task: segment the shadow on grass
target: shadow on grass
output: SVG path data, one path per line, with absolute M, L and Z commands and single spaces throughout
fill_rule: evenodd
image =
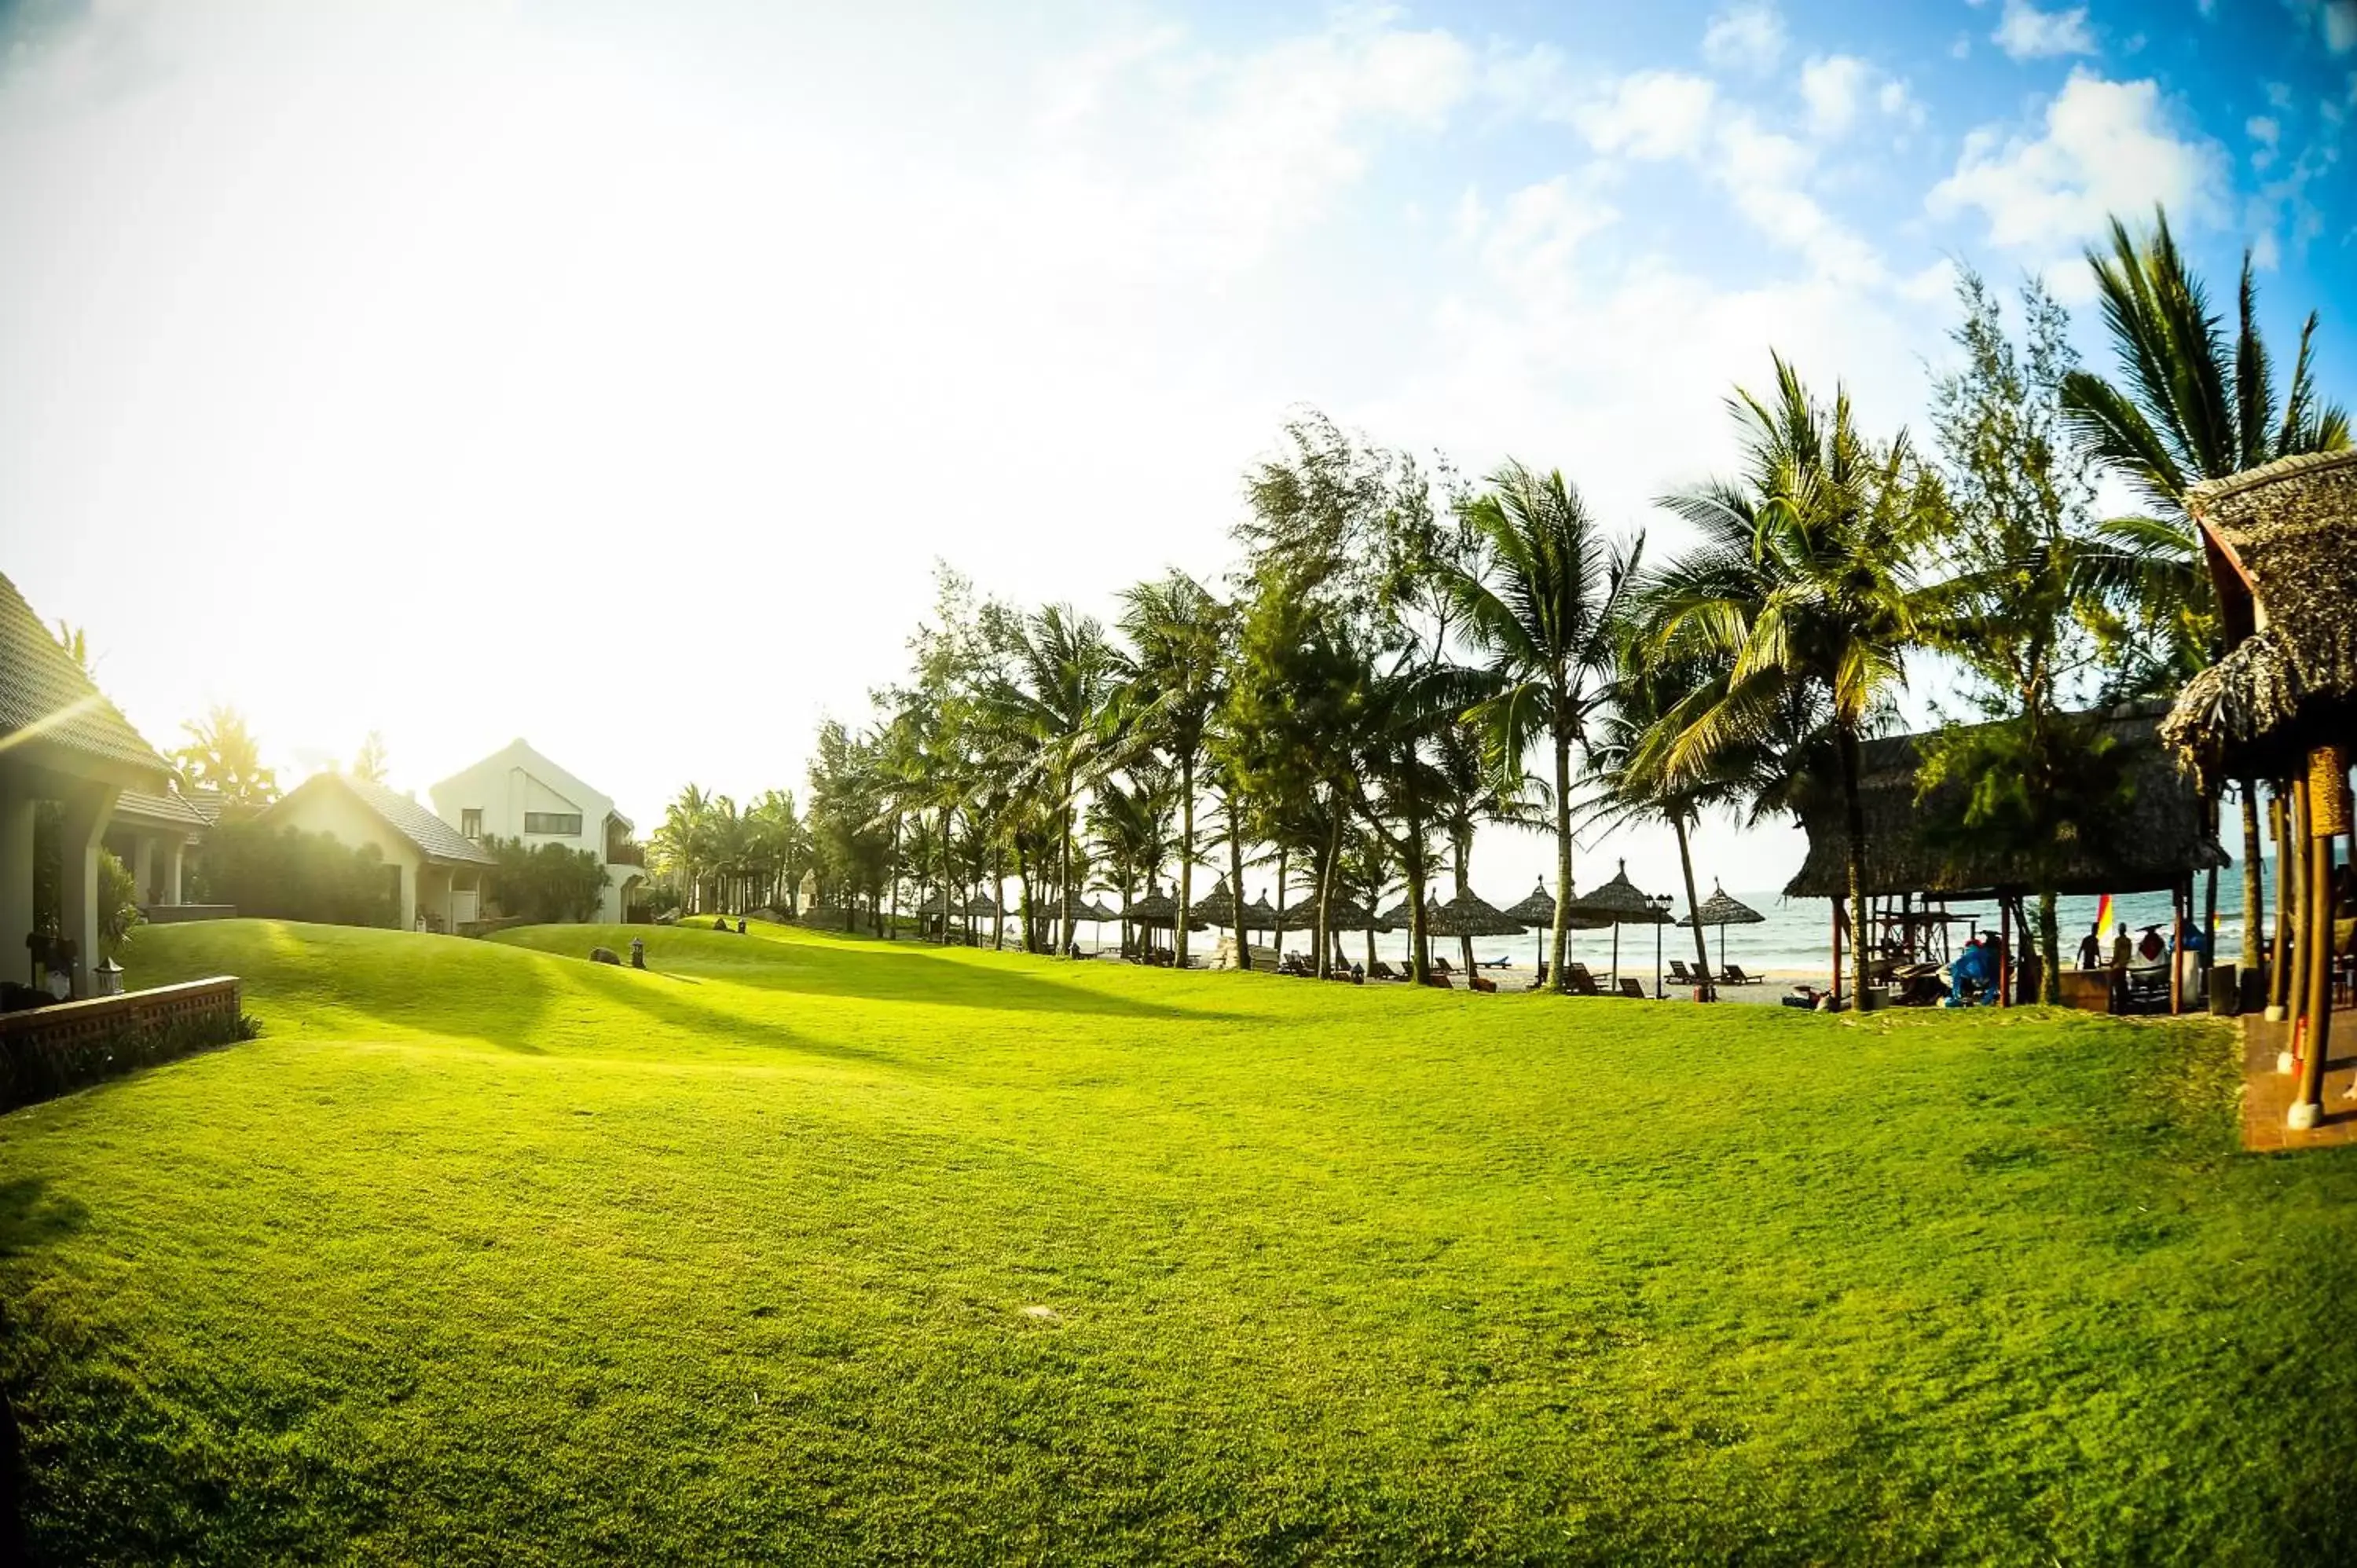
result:
M 954 949 L 933 950 L 914 943 L 788 943 L 716 932 L 665 931 L 669 940 L 649 943 L 649 967 L 669 973 L 689 971 L 761 989 L 867 1000 L 969 1007 L 985 1010 L 1218 1023 L 1239 1021 L 1242 1015 L 1216 1009 L 1177 1006 L 1123 996 L 997 964 L 952 962 Z
M 45 1200 L 47 1178 L 30 1176 L 0 1184 L 0 1257 L 23 1254 L 81 1229 L 89 1217 L 85 1206 L 70 1197 Z
M 939 1070 L 929 1064 L 912 1061 L 897 1053 L 802 1035 L 781 1025 L 748 1018 L 672 990 L 674 986 L 701 984 L 692 977 L 653 971 L 642 975 L 614 972 L 592 978 L 600 997 L 634 1011 L 663 1026 L 735 1044 L 779 1049 L 804 1055 L 922 1072 Z

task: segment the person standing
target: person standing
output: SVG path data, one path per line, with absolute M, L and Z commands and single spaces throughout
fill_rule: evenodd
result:
M 2109 965 L 2114 1012 L 2125 1012 L 2126 1007 L 2128 986 L 2127 975 L 2135 952 L 2127 924 L 2122 920 L 2117 926 L 2112 947 Z
M 2078 967 L 2084 971 L 2096 971 L 2103 967 L 2101 928 L 2098 923 L 2093 926 L 2079 946 Z

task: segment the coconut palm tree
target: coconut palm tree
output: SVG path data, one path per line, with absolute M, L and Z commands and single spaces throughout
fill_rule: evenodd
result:
M 261 765 L 259 743 L 241 713 L 232 706 L 214 705 L 204 719 L 182 725 L 188 742 L 173 754 L 185 781 L 192 787 L 216 790 L 226 805 L 250 811 L 261 810 L 277 799 L 279 792 L 274 770 Z
M 1113 650 L 1100 623 L 1062 605 L 1051 605 L 1020 620 L 1009 618 L 1000 624 L 1011 669 L 986 699 L 1005 723 L 1028 739 L 1032 748 L 1023 777 L 1042 788 L 1041 800 L 1050 815 L 1057 862 L 1052 908 L 1060 910 L 1074 891 L 1073 817 L 1078 796 L 1092 781 L 1113 732 L 1110 695 L 1116 669 Z
M 1610 822 L 1652 821 L 1666 823 L 1674 830 L 1690 916 L 1699 906 L 1692 857 L 1691 835 L 1706 810 L 1738 807 L 1754 785 L 1748 759 L 1723 748 L 1706 769 L 1673 777 L 1663 763 L 1684 726 L 1723 696 L 1728 660 L 1664 649 L 1651 626 L 1631 624 L 1616 642 L 1616 663 L 1607 703 L 1593 726 L 1587 753 L 1594 768 L 1587 811 L 1593 819 Z M 1712 973 L 1704 929 L 1698 923 L 1692 928 L 1698 975 Z
M 1915 639 L 1913 585 L 1907 563 L 1918 498 L 1906 436 L 1878 448 L 1857 430 L 1846 393 L 1837 388 L 1830 406 L 1814 400 L 1793 368 L 1775 357 L 1776 391 L 1766 402 L 1739 388 L 1728 405 L 1740 428 L 1746 468 L 1738 481 L 1713 481 L 1662 502 L 1702 533 L 1701 545 L 1668 568 L 1654 596 L 1663 648 L 1728 660 L 1725 691 L 1688 721 L 1661 756 L 1663 779 L 1676 786 L 1721 772 L 1727 757 L 1769 743 L 1792 712 L 1823 703 L 1844 811 L 1855 986 L 1863 996 L 1867 965 L 1860 746 L 1905 685 L 1904 654 Z
M 1564 892 L 1551 937 L 1553 983 L 1567 991 L 1568 892 L 1573 884 L 1572 765 L 1612 666 L 1612 647 L 1642 554 L 1642 535 L 1624 547 L 1609 541 L 1577 490 L 1557 470 L 1541 474 L 1511 461 L 1464 510 L 1479 545 L 1469 562 L 1440 566 L 1444 592 L 1456 603 L 1468 642 L 1484 660 L 1482 694 L 1469 712 L 1486 728 L 1493 766 L 1519 773 L 1528 750 L 1544 740 L 1549 749 L 1557 886 Z
M 1195 819 L 1197 770 L 1206 758 L 1211 724 L 1226 698 L 1232 617 L 1226 606 L 1190 577 L 1174 571 L 1163 579 L 1135 585 L 1123 594 L 1124 609 L 1116 624 L 1134 650 L 1126 669 L 1122 704 L 1124 723 L 1135 739 L 1157 750 L 1175 769 L 1179 827 L 1175 950 L 1178 966 L 1188 963 L 1192 867 L 1197 854 Z
M 2125 477 L 2163 517 L 2182 520 L 2185 493 L 2195 484 L 2252 468 L 2289 455 L 2347 449 L 2351 437 L 2346 411 L 2320 402 L 2311 371 L 2312 339 L 2319 320 L 2312 312 L 2304 325 L 2286 397 L 2277 404 L 2270 359 L 2256 321 L 2256 289 L 2251 257 L 2246 251 L 2239 286 L 2237 329 L 2231 348 L 2210 307 L 2207 292 L 2177 247 L 2164 210 L 2157 209 L 2154 231 L 2140 239 L 2115 217 L 2111 222 L 2112 253 L 2087 252 L 2119 365 L 2120 385 L 2082 370 L 2065 378 L 2064 406 L 2074 431 L 2095 456 Z
M 2245 251 L 2238 292 L 2236 329 L 2230 348 L 2205 289 L 2176 245 L 2164 209 L 2156 209 L 2153 231 L 2140 238 L 2114 218 L 2111 253 L 2087 252 L 2119 370 L 2117 384 L 2081 370 L 2063 381 L 2064 414 L 2087 450 L 2141 492 L 2157 515 L 2107 521 L 2102 533 L 2116 553 L 2115 584 L 2147 627 L 2159 628 L 2161 652 L 2143 683 L 2172 692 L 2212 658 L 2215 632 L 2211 582 L 2183 503 L 2190 487 L 2299 454 L 2346 450 L 2352 440 L 2347 412 L 2320 399 L 2310 368 L 2317 314 L 2305 319 L 2284 401 L 2276 403 L 2272 362 L 2256 320 L 2256 290 L 2252 258 Z M 2244 856 L 2245 933 L 2260 927 L 2264 900 L 2257 856 Z M 2257 789 L 2247 779 L 2241 788 L 2244 843 L 2258 842 Z

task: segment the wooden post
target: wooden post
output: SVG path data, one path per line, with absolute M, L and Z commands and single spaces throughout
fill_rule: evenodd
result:
M 2310 833 L 2305 937 L 2305 1033 L 2298 1081 L 2287 1122 L 2295 1129 L 2312 1127 L 2320 1115 L 2322 1076 L 2329 1058 L 2331 1015 L 2331 956 L 2333 904 L 2330 889 L 2335 838 L 2351 826 L 2347 751 L 2339 746 L 2327 746 L 2310 752 L 2307 789 Z
M 2292 855 L 2298 873 L 2292 924 L 2287 1011 L 2288 1032 L 2285 1049 L 2278 1054 L 2278 1071 L 2292 1072 L 2297 1067 L 2304 1036 L 2307 997 L 2307 971 L 2312 950 L 2309 935 L 2309 856 L 2310 811 L 2309 782 L 2304 772 L 2292 779 Z
M 2181 960 L 2186 921 L 2186 905 L 2190 900 L 2190 886 L 2172 886 L 2172 929 L 2169 958 L 2170 969 L 2169 980 L 2171 1015 L 2176 1016 L 2183 1012 L 2182 979 L 2183 966 Z
M 2292 950 L 2294 897 L 2298 877 L 2298 856 L 2294 847 L 2293 825 L 2288 795 L 2279 780 L 2273 788 L 2270 804 L 2271 821 L 2276 845 L 2274 897 L 2274 941 L 2267 970 L 2267 1001 L 2265 1015 L 2268 1022 L 2283 1021 L 2289 1014 L 2291 974 L 2289 956 Z
M 1999 961 L 1996 979 L 1998 990 L 1998 1004 L 2002 1009 L 2010 1006 L 2013 966 L 2011 956 L 2012 903 L 2008 897 L 1999 894 L 2000 914 Z
M 1842 999 L 1844 899 L 1837 897 L 1834 902 L 1832 928 L 1832 965 L 1831 995 L 1834 1005 L 1838 1006 Z

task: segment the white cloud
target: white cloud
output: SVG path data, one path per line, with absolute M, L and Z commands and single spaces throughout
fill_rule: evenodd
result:
M 1714 68 L 1765 75 L 1776 68 L 1787 42 L 1782 17 L 1773 5 L 1761 0 L 1749 0 L 1724 9 L 1711 19 L 1702 43 L 1703 56 Z
M 2277 121 L 2269 116 L 2254 116 L 2245 121 L 2245 134 L 2256 145 L 2249 156 L 2254 169 L 2264 170 L 2275 161 L 2279 142 L 2280 127 Z
M 1846 134 L 1869 105 L 1886 116 L 1920 127 L 1925 115 L 1921 106 L 1913 101 L 1904 81 L 1886 76 L 1873 65 L 1852 55 L 1814 56 L 1803 64 L 1798 83 L 1812 134 L 1826 140 Z
M 1811 58 L 1802 68 L 1800 91 L 1806 105 L 1811 130 L 1821 136 L 1837 136 L 1846 132 L 1855 121 L 1875 74 L 1872 66 L 1852 55 Z
M 2331 0 L 2323 8 L 2321 23 L 2323 36 L 2329 50 L 2337 56 L 2357 48 L 2357 0 Z
M 2216 218 L 2224 175 L 2222 151 L 2206 140 L 2175 134 L 2153 81 L 2114 82 L 2080 69 L 2045 109 L 2040 134 L 2031 135 L 1985 125 L 1967 134 L 1955 170 L 1930 192 L 1925 204 L 1933 216 L 1947 217 L 1975 208 L 1985 215 L 1990 242 L 2002 246 L 2035 248 L 2075 242 L 2099 231 L 2108 214 L 2140 214 L 2160 201 L 2182 220 Z
M 2096 53 L 2096 46 L 2088 26 L 2085 6 L 2050 12 L 2041 11 L 2029 0 L 2006 0 L 1998 27 L 1990 37 L 2012 59 L 2018 60 L 2063 55 Z
M 1649 161 L 1692 156 L 1703 146 L 1716 101 L 1716 89 L 1706 79 L 1674 71 L 1643 70 L 1614 80 L 1606 94 L 1574 111 L 1574 121 L 1596 150 Z

